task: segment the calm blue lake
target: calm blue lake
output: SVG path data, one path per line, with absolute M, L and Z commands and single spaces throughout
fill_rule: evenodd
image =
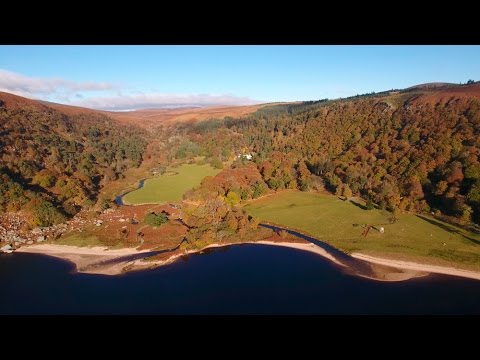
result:
M 118 276 L 106 276 L 74 273 L 70 263 L 45 256 L 19 253 L 0 256 L 0 314 L 7 314 L 480 314 L 480 281 L 437 275 L 396 283 L 379 282 L 346 274 L 328 260 L 314 254 L 287 248 L 247 244 L 208 250 L 201 254 L 190 255 L 166 267 Z

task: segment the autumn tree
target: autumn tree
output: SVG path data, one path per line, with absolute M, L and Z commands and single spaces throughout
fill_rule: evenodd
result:
M 311 173 L 306 165 L 304 161 L 299 161 L 298 165 L 297 166 L 297 174 L 299 189 L 302 191 L 307 191 L 310 189 L 311 185 Z
M 232 206 L 236 205 L 240 202 L 240 198 L 238 194 L 236 192 L 229 190 L 231 191 L 228 191 L 225 201 L 228 202 L 226 203 Z

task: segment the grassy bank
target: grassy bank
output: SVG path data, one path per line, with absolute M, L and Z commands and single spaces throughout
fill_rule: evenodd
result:
M 182 199 L 182 195 L 188 190 L 199 185 L 202 179 L 207 176 L 213 176 L 221 170 L 213 168 L 209 165 L 183 164 L 177 168 L 171 168 L 167 170 L 165 174 L 160 177 L 146 180 L 143 188 L 131 192 L 123 197 L 123 201 L 127 204 L 132 204 L 161 203 L 171 201 L 178 201 Z
M 365 210 L 349 201 L 344 201 L 335 196 L 301 192 L 288 190 L 248 203 L 244 208 L 248 213 L 264 221 L 280 224 L 306 232 L 339 248 L 348 252 L 360 252 L 368 254 L 405 260 L 414 260 L 437 265 L 455 265 L 471 269 L 480 270 L 480 235 L 471 233 L 464 230 L 429 217 L 421 217 L 410 214 L 403 214 L 395 224 L 388 224 L 391 213 L 381 210 Z M 377 230 L 371 229 L 366 237 L 361 236 L 363 231 L 362 224 L 383 226 L 386 232 L 382 234 Z
M 74 246 L 81 247 L 104 246 L 106 245 L 101 242 L 99 238 L 90 232 L 86 233 L 75 233 L 69 234 L 54 241 L 53 244 Z

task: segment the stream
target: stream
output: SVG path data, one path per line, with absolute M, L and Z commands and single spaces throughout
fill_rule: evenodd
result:
M 123 201 L 123 197 L 129 193 L 133 191 L 137 190 L 143 187 L 146 179 L 141 179 L 136 189 L 131 190 L 121 194 L 122 195 L 118 195 L 115 199 L 115 203 L 118 205 L 123 206 L 128 206 Z

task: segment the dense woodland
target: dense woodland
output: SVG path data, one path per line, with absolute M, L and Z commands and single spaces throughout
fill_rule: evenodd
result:
M 473 96 L 450 97 L 436 101 L 425 100 L 417 93 L 412 94 L 407 92 L 390 96 L 361 97 L 346 101 L 321 101 L 308 104 L 280 105 L 262 109 L 251 115 L 241 119 L 226 119 L 220 123 L 191 127 L 188 141 L 199 144 L 197 152 L 211 158 L 219 157 L 223 160 L 244 151 L 253 155 L 253 160 L 263 180 L 243 187 L 235 183 L 221 195 L 234 197 L 251 198 L 258 194 L 258 184 L 265 184 L 271 189 L 296 188 L 306 192 L 323 181 L 326 189 L 342 196 L 359 195 L 369 202 L 392 211 L 396 209 L 419 212 L 430 211 L 454 217 L 463 223 L 480 222 L 480 100 Z M 238 159 L 234 166 L 241 166 Z
M 74 115 L 68 115 L 40 103 L 36 105 L 17 106 L 10 108 L 0 103 L 0 111 L 0 210 L 9 212 L 23 210 L 30 216 L 30 225 L 35 226 L 44 226 L 60 222 L 79 211 L 83 207 L 89 207 L 96 203 L 99 190 L 109 182 L 118 179 L 128 167 L 137 166 L 141 163 L 144 150 L 146 146 L 145 132 L 136 128 L 119 125 L 104 115 L 92 112 Z

